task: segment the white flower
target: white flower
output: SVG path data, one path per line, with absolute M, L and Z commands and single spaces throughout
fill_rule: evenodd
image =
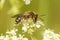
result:
M 21 28 L 23 29 L 22 30 L 25 32 L 27 31 L 27 27 L 25 26 Z
M 24 37 L 24 35 L 19 34 L 19 36 L 18 40 L 28 40 L 28 38 Z
M 40 28 L 41 25 L 38 23 L 36 25 L 37 28 Z
M 31 2 L 31 0 L 24 0 L 26 5 L 29 5 Z
M 17 36 L 12 36 L 12 40 L 18 40 Z
M 29 34 L 31 34 L 35 31 L 34 30 L 30 28 L 28 31 Z
M 5 33 L 10 34 L 10 32 L 8 31 Z
M 0 40 L 3 40 L 4 38 L 4 36 L 2 34 L 0 37 Z
M 28 38 L 24 37 L 26 38 L 21 39 L 24 40 L 28 40 Z
M 35 25 L 36 25 L 37 28 L 40 28 L 42 24 L 44 27 L 44 25 L 42 21 L 37 21 Z
M 14 29 L 6 32 L 7 34 L 16 35 L 16 32 L 19 30 L 16 29 Z
M 4 39 L 5 40 L 9 40 L 9 36 L 7 34 Z
M 41 20 L 40 23 L 40 24 L 44 26 L 44 24 Z
M 53 32 L 54 31 L 49 30 L 45 30 L 45 32 L 43 34 L 43 40 L 60 40 L 60 35 Z
M 18 40 L 22 40 L 24 35 L 19 34 Z
M 44 23 L 40 20 L 41 21 L 37 21 L 37 23 L 44 26 Z
M 7 32 L 5 33 L 7 33 L 6 36 L 1 35 L 0 38 L 0 40 L 27 40 L 29 39 L 25 37 L 23 33 L 23 35 L 19 34 L 18 33 L 19 36 L 16 35 L 16 31 L 19 31 L 17 29 L 13 29 Z M 8 34 L 9 34 L 9 35 L 8 36 Z

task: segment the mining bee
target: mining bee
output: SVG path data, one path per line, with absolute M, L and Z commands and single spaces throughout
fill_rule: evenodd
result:
M 28 12 L 24 12 L 24 14 L 17 14 L 11 17 L 13 18 L 17 18 L 15 20 L 15 24 L 17 24 L 21 22 L 23 18 L 24 19 L 26 20 L 30 18 L 32 19 L 34 23 L 36 23 L 38 16 L 38 14 L 33 13 L 35 12 L 29 11 Z

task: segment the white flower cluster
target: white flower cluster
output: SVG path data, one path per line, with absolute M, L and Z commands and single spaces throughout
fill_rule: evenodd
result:
M 0 40 L 29 40 L 27 39 L 29 38 L 25 37 L 24 33 L 28 33 L 28 34 L 32 35 L 33 32 L 42 26 L 44 26 L 43 22 L 39 20 L 35 23 L 34 23 L 32 19 L 26 19 L 28 20 L 23 20 L 21 21 L 22 27 L 22 29 L 21 29 L 23 33 L 22 34 L 24 35 L 18 34 L 17 33 L 18 29 L 12 28 L 14 29 L 10 30 L 7 31 L 5 36 L 3 35 L 0 36 Z M 17 37 L 17 35 L 18 35 L 18 36 Z
M 43 25 L 44 26 L 43 22 L 39 20 L 35 23 L 32 22 L 34 21 L 29 19 L 25 21 L 21 24 L 23 24 L 22 29 L 24 32 L 25 33 L 26 32 L 30 34 L 32 34 L 35 30 L 39 28 Z
M 18 30 L 16 29 L 12 29 L 14 30 L 11 30 L 7 32 L 6 31 L 6 36 L 1 35 L 0 38 L 0 40 L 28 40 L 28 38 L 23 35 L 19 34 L 18 37 L 16 33 Z
M 60 34 L 57 34 L 50 30 L 45 30 L 44 34 L 43 35 L 43 40 L 60 40 Z
M 32 0 L 23 0 L 27 6 L 28 5 L 30 4 Z

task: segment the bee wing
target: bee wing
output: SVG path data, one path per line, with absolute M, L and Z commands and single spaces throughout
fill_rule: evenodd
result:
M 14 18 L 19 16 L 22 16 L 22 14 L 17 14 L 11 17 Z
M 40 15 L 41 17 L 45 17 L 47 15 Z

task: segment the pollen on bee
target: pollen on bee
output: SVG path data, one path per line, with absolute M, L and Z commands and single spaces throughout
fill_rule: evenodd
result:
M 17 19 L 20 20 L 20 18 Z

